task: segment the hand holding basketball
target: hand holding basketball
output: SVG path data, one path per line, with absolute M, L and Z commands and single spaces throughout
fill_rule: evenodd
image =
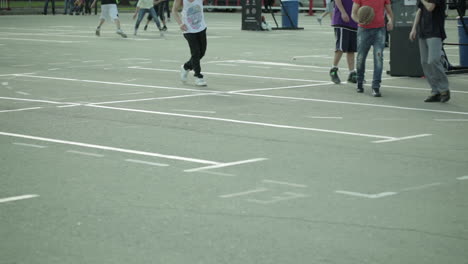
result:
M 372 7 L 368 6 L 361 6 L 358 10 L 357 15 L 358 19 L 358 23 L 362 25 L 366 25 L 372 22 L 374 18 L 375 15 L 374 10 Z

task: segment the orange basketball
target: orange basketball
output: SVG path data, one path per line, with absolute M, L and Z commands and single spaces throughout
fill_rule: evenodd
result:
M 372 7 L 368 6 L 361 6 L 358 10 L 357 14 L 359 22 L 358 20 L 358 22 L 359 24 L 366 25 L 372 22 L 374 18 L 375 15 L 374 10 Z

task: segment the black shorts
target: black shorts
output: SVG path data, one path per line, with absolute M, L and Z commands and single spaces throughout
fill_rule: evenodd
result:
M 357 30 L 354 30 L 342 27 L 335 27 L 336 49 L 334 50 L 338 51 L 341 51 L 345 53 L 352 52 L 356 52 L 357 50 Z

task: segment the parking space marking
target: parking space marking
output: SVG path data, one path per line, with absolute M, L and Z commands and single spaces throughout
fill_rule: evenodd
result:
M 457 180 L 468 180 L 468 176 L 461 176 L 463 177 L 458 177 Z
M 125 161 L 135 163 L 149 165 L 154 166 L 163 167 L 170 166 L 167 164 L 152 162 L 145 161 L 132 159 L 125 159 Z
M 369 194 L 354 192 L 341 190 L 337 190 L 334 192 L 341 194 L 359 197 L 374 199 L 376 199 L 393 195 L 395 195 L 398 193 L 396 192 L 385 192 L 374 194 Z
M 261 204 L 269 204 L 276 203 L 282 201 L 290 200 L 294 199 L 307 197 L 307 195 L 301 193 L 287 192 L 282 192 L 283 196 L 273 196 L 269 199 L 265 200 L 253 199 L 248 199 L 245 201 Z
M 18 145 L 27 147 L 40 148 L 47 148 L 47 146 L 38 145 L 34 144 L 30 144 L 18 142 L 13 142 L 14 145 Z
M 221 168 L 238 165 L 243 164 L 256 162 L 260 161 L 267 160 L 266 158 L 254 158 L 256 159 L 243 160 L 234 162 L 222 163 L 214 165 L 196 168 L 184 170 L 184 172 L 193 172 L 212 169 L 218 168 Z
M 87 152 L 78 151 L 72 150 L 68 150 L 65 152 L 69 153 L 81 155 L 96 157 L 104 157 L 104 155 L 100 154 L 93 153 Z
M 218 196 L 221 198 L 229 198 L 241 196 L 248 195 L 254 193 L 264 192 L 268 190 L 267 188 L 259 188 L 255 189 L 242 192 L 227 194 Z
M 0 113 L 15 112 L 21 111 L 34 110 L 40 109 L 43 107 L 32 107 L 30 108 L 25 108 L 17 109 L 5 110 L 1 110 Z
M 29 195 L 24 195 L 11 197 L 5 198 L 0 198 L 0 203 L 3 203 L 15 201 L 27 199 L 38 197 L 40 196 L 36 194 L 27 194 Z
M 261 181 L 265 183 L 270 183 L 282 185 L 286 185 L 292 187 L 305 188 L 309 187 L 307 185 L 294 183 L 286 182 L 282 181 L 278 181 L 274 180 L 265 179 Z

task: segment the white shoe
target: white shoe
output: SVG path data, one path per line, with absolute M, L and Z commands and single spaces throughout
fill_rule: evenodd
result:
M 202 78 L 196 78 L 195 80 L 195 84 L 198 86 L 207 86 L 207 85 L 206 81 Z
M 116 32 L 116 33 L 124 38 L 127 38 L 127 35 L 120 29 L 119 28 Z
M 183 83 L 185 83 L 187 80 L 188 75 L 189 71 L 190 70 L 185 70 L 184 67 L 184 65 L 181 66 L 180 74 L 180 78 Z
M 160 31 L 160 37 L 164 37 L 164 31 L 160 30 L 159 33 Z

